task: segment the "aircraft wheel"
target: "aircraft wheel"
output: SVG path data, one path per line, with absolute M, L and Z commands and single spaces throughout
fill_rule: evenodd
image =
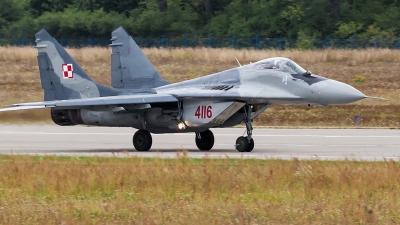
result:
M 236 143 L 236 150 L 238 150 L 240 152 L 246 152 L 250 143 L 248 142 L 247 137 L 245 137 L 241 136 L 237 138 Z
M 246 152 L 251 152 L 254 148 L 254 141 L 251 137 L 250 142 L 249 144 L 248 142 L 248 148 L 247 146 Z
M 133 144 L 136 150 L 139 151 L 147 151 L 151 148 L 152 144 L 152 137 L 149 131 L 141 129 L 136 132 L 133 137 Z
M 207 151 L 211 149 L 213 147 L 214 143 L 214 137 L 213 133 L 209 130 L 206 130 L 206 131 L 198 133 L 198 134 L 196 133 L 195 141 L 198 148 L 202 151 Z M 199 134 L 201 138 L 199 140 L 198 136 Z

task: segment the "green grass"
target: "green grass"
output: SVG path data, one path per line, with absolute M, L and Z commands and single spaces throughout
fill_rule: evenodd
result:
M 97 224 L 101 223 L 118 224 L 328 224 L 383 224 L 394 223 L 400 220 L 400 163 L 392 161 L 377 162 L 339 161 L 326 161 L 318 160 L 300 161 L 296 159 L 288 161 L 270 159 L 266 160 L 246 159 L 192 159 L 184 157 L 171 159 L 126 157 L 122 158 L 90 157 L 0 155 L 0 224 Z

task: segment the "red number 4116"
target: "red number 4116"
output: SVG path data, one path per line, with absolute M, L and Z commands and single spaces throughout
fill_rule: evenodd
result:
M 195 116 L 197 116 L 197 118 L 211 118 L 212 116 L 212 106 L 198 106 L 198 107 L 195 113 Z

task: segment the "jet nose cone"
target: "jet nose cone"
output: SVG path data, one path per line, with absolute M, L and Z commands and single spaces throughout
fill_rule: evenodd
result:
M 319 97 L 319 102 L 324 105 L 339 104 L 346 104 L 354 102 L 365 98 L 366 96 L 361 92 L 355 88 L 347 84 L 338 81 L 332 80 L 327 80 L 322 84 L 317 85 Z

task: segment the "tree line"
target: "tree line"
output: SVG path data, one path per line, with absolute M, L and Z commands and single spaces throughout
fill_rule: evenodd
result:
M 0 36 L 8 38 L 33 38 L 35 33 L 44 26 L 55 38 L 110 38 L 110 32 L 119 26 L 124 26 L 131 35 L 137 37 L 160 37 L 164 35 L 168 37 L 207 37 L 211 35 L 215 37 L 267 37 L 306 38 L 323 39 L 327 37 L 336 38 L 348 38 L 352 37 L 370 39 L 379 36 L 379 38 L 396 39 L 400 36 L 400 0 L 118 0 L 0 0 Z

